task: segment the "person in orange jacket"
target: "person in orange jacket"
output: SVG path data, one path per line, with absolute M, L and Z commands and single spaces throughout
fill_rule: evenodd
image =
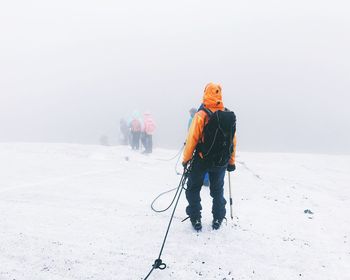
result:
M 222 99 L 222 90 L 220 84 L 210 83 L 205 87 L 202 105 L 194 117 L 189 130 L 183 155 L 183 166 L 186 168 L 191 159 L 193 158 L 187 184 L 186 196 L 188 203 L 186 211 L 194 228 L 198 231 L 202 229 L 201 218 L 201 212 L 202 208 L 201 203 L 200 192 L 205 174 L 208 172 L 210 181 L 210 194 L 213 199 L 212 212 L 213 216 L 212 229 L 219 229 L 226 214 L 224 193 L 223 189 L 224 185 L 224 179 L 226 170 L 230 172 L 235 170 L 236 135 L 234 130 L 234 134 L 232 138 L 232 149 L 227 161 L 223 165 L 217 166 L 208 165 L 202 154 L 198 148 L 202 141 L 204 141 L 204 128 L 208 122 L 210 117 L 207 112 L 214 113 L 219 110 L 226 111 Z

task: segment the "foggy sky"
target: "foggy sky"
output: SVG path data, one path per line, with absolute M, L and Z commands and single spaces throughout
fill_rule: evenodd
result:
M 205 85 L 210 81 L 222 84 L 225 106 L 235 111 L 238 119 L 237 132 L 239 149 L 249 151 L 350 153 L 350 25 L 348 1 L 257 0 L 245 1 L 99 1 L 66 0 L 59 1 L 3 1 L 0 6 L 0 141 L 7 142 L 16 141 L 97 143 L 101 134 L 106 134 L 112 143 L 116 143 L 120 117 L 128 118 L 134 110 L 152 112 L 157 122 L 155 141 L 158 146 L 180 148 L 185 138 L 189 109 L 200 105 Z

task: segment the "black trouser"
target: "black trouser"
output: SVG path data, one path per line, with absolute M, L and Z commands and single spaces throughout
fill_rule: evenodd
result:
M 224 197 L 224 179 L 227 166 L 219 167 L 207 168 L 203 160 L 196 157 L 193 162 L 191 173 L 189 175 L 187 184 L 186 197 L 189 204 L 186 209 L 186 213 L 192 218 L 201 218 L 201 210 L 202 210 L 200 194 L 201 188 L 203 184 L 205 174 L 208 172 L 209 176 L 210 186 L 210 194 L 213 199 L 212 202 L 212 213 L 214 219 L 223 219 L 226 214 L 226 208 L 225 210 L 226 201 Z

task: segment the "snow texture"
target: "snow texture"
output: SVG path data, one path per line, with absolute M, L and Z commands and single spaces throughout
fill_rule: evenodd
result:
M 170 211 L 158 214 L 151 211 L 150 204 L 159 193 L 177 186 L 180 179 L 173 168 L 177 160 L 165 161 L 176 155 L 177 151 L 157 149 L 153 154 L 146 156 L 125 147 L 111 147 L 65 144 L 19 144 L 0 144 L 0 279 L 61 280 L 65 279 L 126 280 L 144 279 L 157 257 L 170 215 Z M 199 233 L 193 231 L 188 220 L 182 223 L 186 201 L 184 195 L 181 197 L 162 257 L 167 266 L 165 270 L 155 270 L 149 279 L 218 279 L 223 280 L 264 279 L 269 280 L 322 279 L 350 279 L 350 156 L 298 154 L 239 153 L 237 160 L 237 171 L 231 174 L 234 205 L 234 219 L 230 220 L 228 207 L 228 220 L 218 232 L 211 229 L 211 201 L 208 188 L 202 188 L 203 220 L 203 230 Z M 168 205 L 174 192 L 161 197 L 156 204 L 157 209 Z M 228 197 L 227 183 L 224 191 Z

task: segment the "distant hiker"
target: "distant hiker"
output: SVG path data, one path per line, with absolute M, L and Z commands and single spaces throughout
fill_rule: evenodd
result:
M 153 147 L 153 141 L 152 136 L 156 128 L 154 120 L 152 116 L 149 112 L 146 112 L 144 115 L 144 124 L 142 138 L 142 142 L 145 148 L 144 154 L 145 153 L 152 153 Z
M 122 136 L 121 140 L 121 144 L 123 145 L 127 145 L 129 141 L 129 129 L 127 123 L 127 121 L 123 118 L 121 118 L 120 121 L 120 131 Z
M 188 134 L 184 151 L 183 166 L 186 168 L 193 155 L 191 171 L 188 178 L 186 196 L 188 203 L 186 211 L 195 230 L 201 230 L 202 226 L 201 221 L 201 212 L 202 208 L 201 204 L 200 191 L 202 186 L 205 173 L 208 172 L 210 180 L 210 194 L 213 198 L 212 205 L 212 210 L 213 218 L 212 225 L 213 229 L 219 229 L 226 214 L 224 192 L 224 179 L 226 170 L 230 172 L 235 170 L 236 120 L 235 114 L 225 108 L 222 99 L 221 85 L 210 83 L 205 87 L 203 99 L 203 104 L 195 115 Z
M 192 123 L 194 117 L 198 110 L 196 108 L 192 108 L 189 110 L 190 116 L 190 118 L 188 124 L 188 130 L 189 130 Z M 207 173 L 206 172 L 203 180 L 203 185 L 208 187 L 210 184 L 209 178 L 209 174 Z
M 131 137 L 131 146 L 133 150 L 139 150 L 140 143 L 140 139 L 142 127 L 141 122 L 138 115 L 137 111 L 134 111 L 132 119 L 129 125 L 130 129 Z
M 101 145 L 105 146 L 109 146 L 108 136 L 104 135 L 101 135 L 99 139 Z
M 197 110 L 196 108 L 192 108 L 189 110 L 190 116 L 188 123 L 188 131 L 190 127 L 194 117 L 197 111 Z

